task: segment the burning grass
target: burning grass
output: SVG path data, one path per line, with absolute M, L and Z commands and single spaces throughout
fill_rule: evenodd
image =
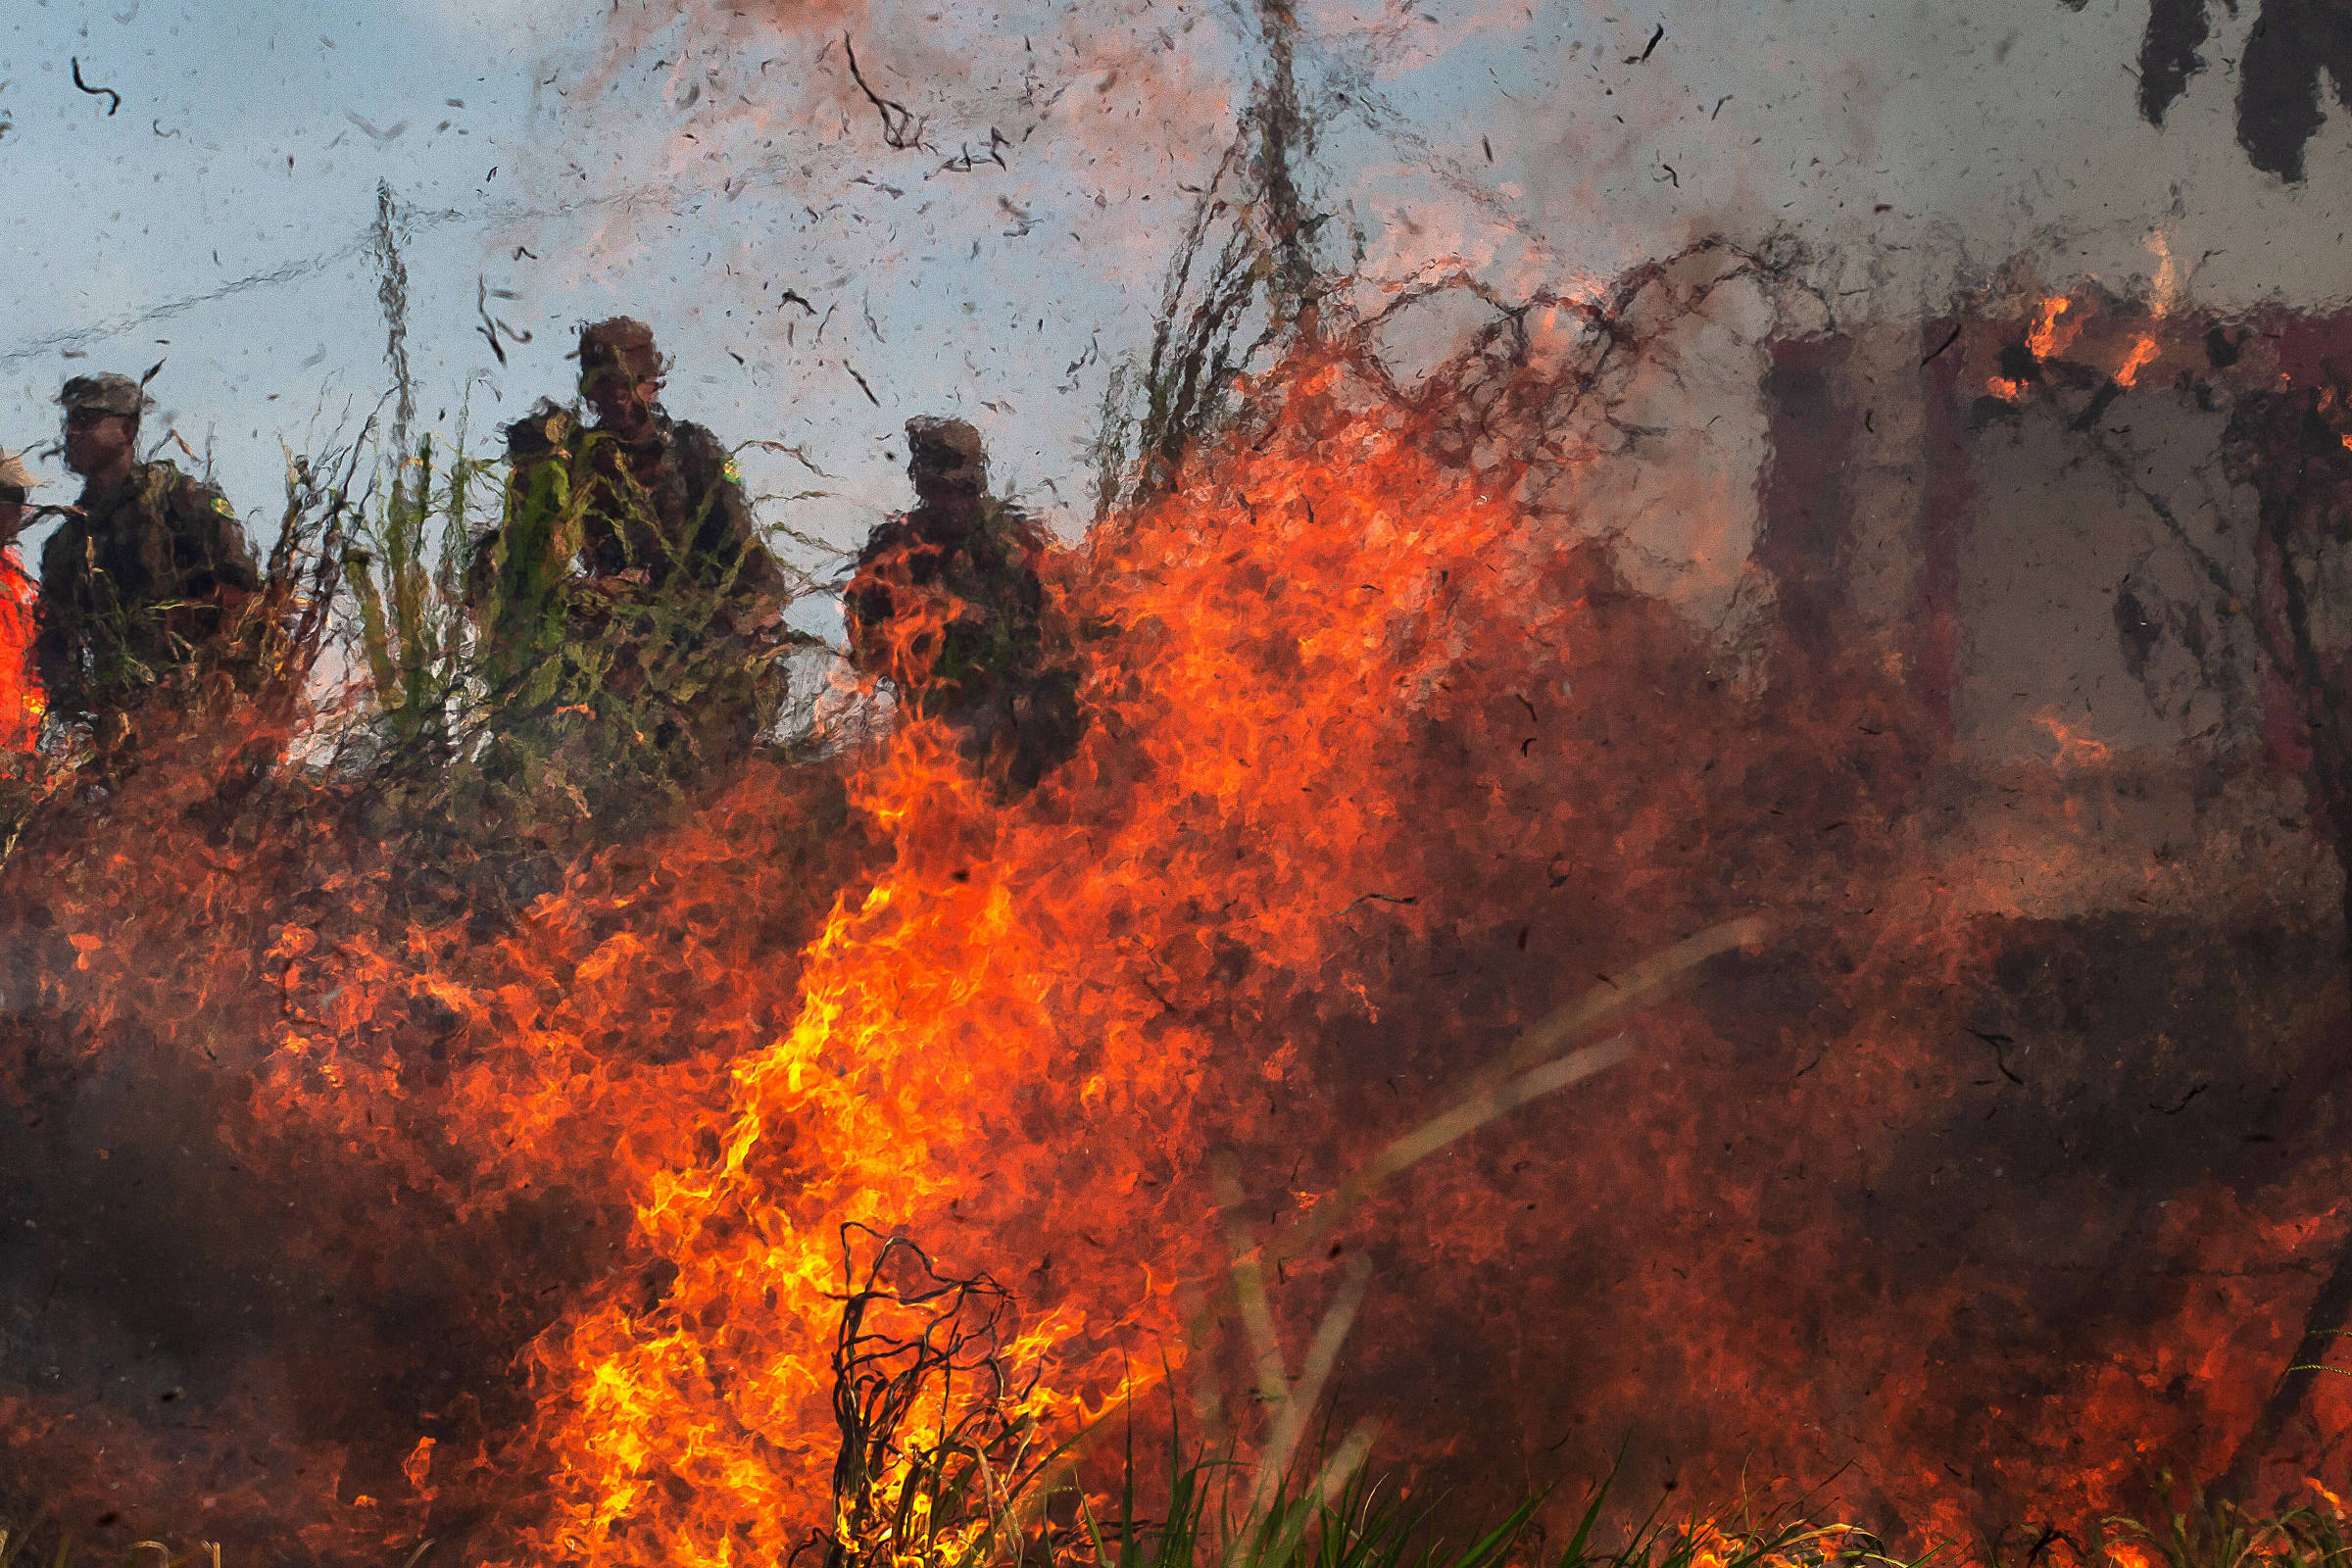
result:
M 314 543 L 287 561 L 349 563 L 365 688 L 223 788 L 209 762 L 71 779 L 30 812 L 5 865 L 6 1093 L 33 1155 L 7 1169 L 6 1303 L 41 1356 L 9 1365 L 1 1444 L 24 1490 L 99 1502 L 116 1475 L 190 1497 L 233 1555 L 374 1563 L 429 1538 L 463 1560 L 683 1568 L 788 1560 L 815 1537 L 835 1562 L 1341 1563 L 1532 1561 L 1532 1536 L 1440 1551 L 1354 1463 L 1377 1421 L 1418 1491 L 1496 1510 L 1632 1434 L 1624 1494 L 1836 1474 L 1835 1512 L 1921 1540 L 1979 1540 L 1984 1518 L 2096 1520 L 2153 1454 L 2204 1469 L 2291 1343 L 2302 1257 L 2339 1235 L 2340 1152 L 2297 1142 L 2293 1164 L 2125 1136 L 2146 1088 L 2108 1078 L 2085 1100 L 1975 1004 L 1986 970 L 2028 1010 L 2045 947 L 1963 915 L 1972 869 L 1938 858 L 1937 719 L 1886 646 L 1728 645 L 1629 582 L 1611 543 L 1610 475 L 1651 437 L 1618 412 L 1677 320 L 1772 306 L 1767 262 L 1710 246 L 1588 301 L 1512 314 L 1410 396 L 1332 318 L 1197 445 L 1152 446 L 1148 481 L 1050 568 L 1053 599 L 1083 642 L 1085 735 L 1034 791 L 1001 790 L 937 720 L 870 738 L 815 733 L 720 762 L 653 739 L 674 692 L 600 682 L 597 650 L 561 646 L 490 679 L 455 612 L 460 576 L 423 556 L 427 514 L 465 517 L 471 465 L 410 469 L 365 555 Z M 1163 1505 L 1065 1443 L 1150 1417 L 1165 1380 L 1197 1400 L 1213 1461 L 1171 1463 Z M 1699 1568 L 1846 1547 L 1839 1539 L 1689 1529 L 1632 1534 L 1611 1568 Z M 2011 1158 L 2068 1156 L 2017 1197 L 1955 1164 L 1998 1138 Z M 2098 1232 L 2082 1219 L 2101 1181 L 2149 1195 L 2151 1217 Z
M 947 1559 L 958 1568 L 1015 1568 L 1023 1563 L 1082 1568 L 1488 1568 L 1539 1563 L 1559 1568 L 1809 1568 L 1880 1560 L 1849 1533 L 1788 1522 L 1754 1533 L 1733 1532 L 1701 1519 L 1677 1527 L 1653 1521 L 1613 1545 L 1602 1545 L 1596 1528 L 1605 1493 L 1597 1493 L 1556 1558 L 1544 1549 L 1533 1500 L 1512 1511 L 1494 1529 L 1466 1540 L 1449 1538 L 1438 1528 L 1430 1508 L 1362 1468 L 1319 1471 L 1299 1483 L 1284 1484 L 1254 1509 L 1242 1506 L 1254 1484 L 1234 1479 L 1244 1467 L 1229 1459 L 1171 1462 L 1158 1490 L 1167 1505 L 1148 1518 L 1137 1510 L 1145 1491 L 1132 1475 L 1105 1518 L 1081 1501 L 1048 1550 L 1026 1543 L 1007 1552 L 981 1551 Z M 0 1533 L 0 1568 L 81 1568 L 120 1562 L 123 1568 L 218 1568 L 233 1564 L 213 1542 L 175 1548 L 162 1542 L 140 1542 L 121 1555 L 84 1549 L 55 1528 L 37 1522 L 26 1530 Z M 2176 1568 L 2235 1568 L 2249 1558 L 2180 1562 Z M 2278 1568 L 2317 1568 L 2324 1558 L 2264 1558 Z M 434 1560 L 429 1542 L 399 1561 L 404 1568 Z
M 1529 1498 L 1482 1533 L 1449 1534 L 1437 1505 L 1417 1497 L 1409 1481 L 1377 1474 L 1358 1453 L 1344 1450 L 1266 1487 L 1234 1457 L 1186 1460 L 1172 1450 L 1162 1476 L 1141 1476 L 1130 1454 L 1122 1483 L 1108 1500 L 1068 1494 L 1056 1528 L 983 1534 L 958 1555 L 920 1558 L 961 1568 L 1904 1568 L 1950 1557 L 1991 1565 L 2074 1563 L 2128 1568 L 2339 1568 L 2352 1554 L 2342 1515 L 2330 1505 L 2260 1514 L 2201 1497 L 2156 1523 L 2112 1516 L 2092 1546 L 2045 1528 L 2019 1529 L 1972 1553 L 1936 1547 L 1907 1560 L 1890 1557 L 1872 1534 L 1781 1513 L 1759 1518 L 1744 1509 L 1669 1518 L 1662 1506 L 1629 1529 L 1612 1533 L 1603 1520 L 1611 1490 L 1605 1482 L 1566 1518 L 1567 1540 L 1555 1549 L 1546 1544 L 1544 1498 Z M 234 1568 L 217 1543 L 143 1541 L 118 1552 L 81 1547 L 71 1530 L 36 1515 L 27 1526 L 0 1527 L 0 1568 Z M 429 1540 L 386 1564 L 415 1568 L 436 1559 Z M 1165 1502 L 1148 1515 L 1140 1506 L 1147 1495 Z

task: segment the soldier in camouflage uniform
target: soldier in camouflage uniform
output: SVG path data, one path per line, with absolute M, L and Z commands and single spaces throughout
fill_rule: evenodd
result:
M 136 441 L 146 401 L 140 386 L 122 375 L 74 377 L 63 387 L 66 461 L 86 485 L 43 550 L 33 657 L 53 713 L 89 722 L 102 752 L 117 750 L 132 737 L 139 712 L 166 687 L 192 698 L 212 675 L 248 688 L 252 672 L 230 648 L 240 607 L 261 585 L 241 525 L 221 493 L 165 462 L 137 462 Z
M 739 754 L 757 737 L 774 708 L 770 664 L 788 593 L 782 571 L 761 541 L 730 453 L 708 428 L 671 418 L 659 403 L 664 368 L 652 331 L 641 320 L 617 318 L 584 326 L 579 337 L 580 391 L 596 417 L 591 424 L 546 400 L 508 431 L 511 473 L 506 519 L 478 543 L 468 581 L 487 647 L 486 667 L 564 709 L 610 700 L 639 710 L 654 706 L 657 746 L 680 742 L 708 759 Z
M 916 508 L 876 527 L 860 556 L 843 600 L 853 664 L 863 674 L 891 684 L 904 714 L 947 721 L 965 753 L 1015 790 L 1025 790 L 1067 754 L 1077 732 L 1076 683 L 1059 637 L 1051 630 L 1039 568 L 1047 551 L 1043 530 L 1017 508 L 987 493 L 986 456 L 977 432 L 960 419 L 916 418 L 906 425 Z

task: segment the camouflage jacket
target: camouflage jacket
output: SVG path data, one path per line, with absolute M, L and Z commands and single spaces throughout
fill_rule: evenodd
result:
M 945 714 L 1010 698 L 1040 672 L 1045 661 L 1044 593 L 1038 569 L 1046 546 L 1039 527 L 1016 508 L 983 496 L 974 509 L 920 507 L 874 529 L 843 598 L 853 663 L 869 676 L 890 680 L 907 709 L 922 716 Z
M 727 610 L 735 631 L 749 628 L 780 609 L 787 595 L 782 572 L 760 539 L 732 458 L 710 430 L 656 411 L 654 434 L 642 443 L 623 443 L 609 433 L 581 425 L 571 413 L 545 402 L 508 432 L 513 466 L 507 520 L 477 543 L 471 575 L 476 598 L 486 598 L 492 577 L 584 578 L 630 596 L 656 597 L 681 590 L 711 595 Z M 551 552 L 564 558 L 560 564 L 539 562 L 537 571 L 516 557 Z
M 76 515 L 69 514 L 43 548 L 33 662 L 54 710 L 68 714 L 125 706 L 172 673 L 194 665 L 224 633 L 224 613 L 237 596 L 260 589 L 260 577 L 234 513 L 219 491 L 182 473 L 170 462 L 135 464 L 126 482 L 110 496 L 82 495 Z

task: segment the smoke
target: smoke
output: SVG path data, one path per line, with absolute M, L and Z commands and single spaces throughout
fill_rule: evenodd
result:
M 484 1553 L 599 1563 L 769 1559 L 822 1520 L 842 1225 L 906 1234 L 959 1273 L 1004 1280 L 1046 1414 L 1073 1422 L 1130 1388 L 1134 1366 L 1247 1382 L 1240 1342 L 1187 1339 L 1188 1302 L 1223 1275 L 1206 1170 L 1228 1152 L 1269 1221 L 1312 1210 L 1384 1142 L 1425 1121 L 1465 1067 L 1660 947 L 1735 913 L 1770 910 L 1776 939 L 1629 1026 L 1628 1069 L 1400 1180 L 1277 1306 L 1294 1344 L 1347 1252 L 1373 1258 L 1344 1411 L 1390 1417 L 1394 1455 L 1466 1505 L 1611 1460 L 1643 1506 L 1666 1485 L 1823 1494 L 1890 1531 L 1991 1534 L 2146 1499 L 2143 1461 L 2219 1474 L 2277 1375 L 2342 1238 L 2340 888 L 2313 853 L 2313 798 L 2265 755 L 2264 682 L 2212 685 L 2169 660 L 2229 654 L 2254 595 L 2215 598 L 2195 551 L 2233 569 L 2244 499 L 2206 469 L 2157 460 L 2219 440 L 2220 408 L 2307 359 L 2257 340 L 2230 373 L 2199 329 L 2092 300 L 2064 346 L 2031 332 L 2042 286 L 1925 332 L 1973 259 L 2090 221 L 2081 210 L 2020 214 L 1933 159 L 1906 87 L 1840 33 L 1830 71 L 1810 43 L 1607 18 L 1513 124 L 1401 115 L 1453 55 L 1412 12 L 1288 36 L 1289 80 L 1260 52 L 1272 9 L 1160 22 L 1134 7 L 1041 16 L 1036 32 L 887 8 L 618 11 L 571 92 L 585 124 L 645 138 L 627 178 L 700 180 L 720 222 L 739 178 L 802 197 L 858 356 L 919 358 L 964 338 L 903 333 L 889 297 L 1016 232 L 1015 330 L 1064 291 L 1086 212 L 1157 195 L 1100 276 L 1156 284 L 1170 356 L 1130 361 L 1147 439 L 1104 455 L 1116 505 L 1052 573 L 1092 722 L 1077 757 L 1033 796 L 1007 800 L 936 726 L 829 758 L 769 758 L 639 817 L 584 801 L 518 821 L 285 769 L 250 801 L 96 792 L 43 818 L 8 866 L 11 1105 L 42 1157 L 9 1172 L 10 1428 L 24 1474 L 138 1532 L 198 1473 L 217 1519 L 326 1559 L 434 1536 Z M 2279 1435 L 2279 1463 L 2341 1464 L 2331 1385 Z M 569 259 L 583 276 L 644 242 L 632 205 Z M 841 337 L 809 352 L 861 419 Z M 1908 201 L 1904 156 L 1969 198 Z M 2271 209 L 2269 195 L 2200 208 L 2184 232 Z M 1484 14 L 1454 47 L 1516 41 Z

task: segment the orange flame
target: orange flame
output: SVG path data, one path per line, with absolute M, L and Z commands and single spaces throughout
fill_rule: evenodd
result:
M 1410 430 L 1360 417 L 1324 436 L 1298 427 L 1250 465 L 1247 485 L 1169 502 L 1077 562 L 1101 618 L 1120 628 L 1086 697 L 1102 717 L 1061 794 L 1004 811 L 962 771 L 943 731 L 914 725 L 859 788 L 868 810 L 899 825 L 900 865 L 864 898 L 841 904 L 813 950 L 799 1022 L 734 1069 L 715 1160 L 646 1173 L 639 1233 L 678 1272 L 657 1320 L 618 1305 L 578 1316 L 543 1346 L 568 1497 L 547 1545 L 589 1562 L 696 1562 L 740 1547 L 780 1552 L 815 1503 L 829 1380 L 803 1348 L 829 1318 L 844 1221 L 937 1236 L 979 1221 L 1051 1256 L 1054 1233 L 1127 1237 L 1118 1250 L 1157 1263 L 1081 1311 L 1048 1293 L 1018 1354 L 1059 1367 L 1031 1396 L 1036 1413 L 1078 1420 L 1121 1388 L 1102 1330 L 1182 1364 L 1171 1301 L 1190 1249 L 1142 1210 L 1104 1210 L 1102 1190 L 1167 1193 L 1203 1064 L 1223 1054 L 1213 1034 L 1169 1012 L 1165 998 L 1209 984 L 1241 949 L 1201 942 L 1200 899 L 1216 897 L 1223 928 L 1248 936 L 1241 996 L 1289 974 L 1327 972 L 1338 1002 L 1361 992 L 1337 949 L 1347 905 L 1315 890 L 1385 888 L 1406 807 L 1398 748 L 1415 715 L 1440 703 L 1484 595 L 1469 563 L 1523 555 L 1511 510 L 1424 451 Z M 1025 1154 L 1018 1180 L 973 1181 L 1013 1158 L 997 1105 L 1086 1129 L 1081 1172 Z M 1564 605 L 1532 607 L 1544 643 L 1569 668 L 1576 645 Z M 1290 1077 L 1298 1046 L 1282 1042 L 1261 1067 L 1267 1081 Z M 1306 408 L 1339 389 L 1334 368 L 1293 393 Z M 1348 478 L 1336 483 L 1326 452 L 1349 452 Z M 689 1484 L 693 1506 L 672 1502 L 669 1476 Z M 1071 972 L 1065 956 L 1084 953 L 1096 972 Z
M 2034 723 L 2056 743 L 2058 750 L 2051 763 L 2062 771 L 2099 767 L 2111 760 L 2111 751 L 2107 744 L 2082 732 L 2060 717 L 2056 709 L 2052 707 L 2034 717 Z
M 2127 388 L 2133 386 L 2139 372 L 2155 360 L 2159 352 L 2154 337 L 2143 334 L 2138 338 L 2125 361 L 2115 372 L 2113 378 L 2118 385 Z
M 437 1489 L 428 1485 L 432 1453 L 437 1440 L 429 1435 L 420 1438 L 402 1466 L 403 1473 L 418 1499 L 429 1502 L 437 1494 Z
M 37 741 L 45 709 L 45 695 L 29 663 L 33 633 L 32 604 L 35 596 L 35 586 L 20 565 L 13 546 L 0 551 L 0 753 L 28 753 Z
M 2072 300 L 2064 296 L 2053 296 L 2044 299 L 2039 306 L 2035 325 L 2031 329 L 2027 340 L 2029 349 L 2037 360 L 2045 360 L 2069 346 L 2080 329 L 2080 321 L 2070 323 L 2063 333 L 2058 328 L 2058 319 L 2072 309 Z
M 1476 1361 L 1501 1441 L 1551 1453 L 1587 1409 L 1637 1424 L 1666 1451 L 1814 1475 L 1836 1443 L 1872 1457 L 1855 1497 L 1957 1533 L 1969 1520 L 1942 1452 L 1981 1449 L 1984 1489 L 2095 1517 L 2153 1454 L 2194 1462 L 2250 1422 L 2340 1222 L 2341 1162 L 2311 1158 L 2275 1184 L 2180 1179 L 2124 1314 L 2038 1353 L 1979 1305 L 2030 1322 L 2000 1258 L 1959 1253 L 1915 1276 L 1843 1262 L 1847 1241 L 1947 1249 L 1968 1194 L 2011 1192 L 2021 1173 L 1945 1167 L 1939 1129 L 2048 1092 L 2035 1061 L 1998 1045 L 1986 1065 L 1957 997 L 1996 941 L 1963 918 L 1974 869 L 1913 830 L 1936 734 L 1881 649 L 1744 689 L 1678 612 L 1634 593 L 1579 523 L 1531 500 L 1535 443 L 1486 425 L 1556 401 L 1532 370 L 1401 410 L 1337 361 L 1251 391 L 1266 422 L 1200 456 L 1182 487 L 1047 565 L 1084 644 L 1089 732 L 1065 767 L 1010 804 L 935 721 L 833 769 L 762 760 L 638 833 L 599 840 L 495 922 L 434 896 L 413 845 L 335 839 L 373 803 L 331 800 L 283 842 L 225 852 L 170 797 L 110 800 L 109 830 L 141 850 L 11 861 L 7 919 L 37 873 L 44 925 L 11 924 L 78 1066 L 143 1074 L 185 1068 L 244 1099 L 178 1118 L 222 1137 L 271 1207 L 306 1203 L 382 1295 L 432 1269 L 525 1348 L 530 1414 L 502 1427 L 452 1400 L 266 1499 L 352 1555 L 466 1506 L 495 1511 L 508 1560 L 682 1567 L 779 1559 L 828 1522 L 845 1223 L 907 1237 L 1018 1296 L 1013 1410 L 1064 1433 L 1147 1385 L 1128 1365 L 1215 1377 L 1219 1351 L 1184 1341 L 1179 1305 L 1223 1278 L 1205 1167 L 1230 1148 L 1272 1217 L 1304 1209 L 1427 1110 L 1416 1099 L 1635 957 L 1738 910 L 1788 904 L 1819 930 L 1801 964 L 1802 1029 L 1673 1002 L 1640 1020 L 1644 1070 L 1417 1170 L 1349 1221 L 1396 1313 L 1362 1331 L 1367 1389 Z M 85 1440 L 120 1463 L 125 1429 L 26 1399 L 0 1409 L 0 1445 Z M 2059 770 L 2109 763 L 2107 744 L 2045 712 Z M 1805 1208 L 1808 1184 L 1851 1149 L 1856 1182 Z M 1340 1265 L 1306 1257 L 1287 1286 L 1310 1294 Z M 1818 1074 L 1813 1018 L 1848 1017 Z M 460 837 L 436 874 L 498 848 Z M 1443 1461 L 1442 1433 L 1398 1458 Z

